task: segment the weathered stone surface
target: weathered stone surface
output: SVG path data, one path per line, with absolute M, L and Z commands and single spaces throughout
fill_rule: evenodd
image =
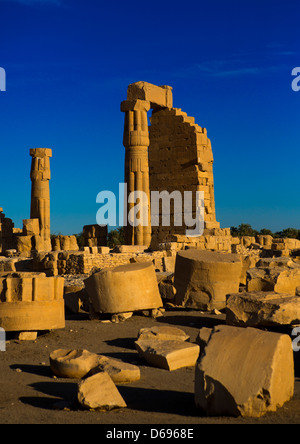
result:
M 286 294 L 285 293 L 265 292 L 246 292 L 242 293 L 231 294 L 227 296 L 226 316 L 226 321 L 228 325 L 250 326 L 254 327 L 299 324 L 300 322 L 300 297 Z
M 198 335 L 196 339 L 196 343 L 200 346 L 201 352 L 201 354 L 204 350 L 209 340 L 211 334 L 213 330 L 212 328 L 202 327 L 199 331 Z
M 209 311 L 215 309 L 221 309 L 225 307 L 226 303 L 226 295 L 229 293 L 238 292 L 239 288 L 242 266 L 239 256 L 234 254 L 225 254 L 217 252 L 207 251 L 202 251 L 194 249 L 178 252 L 176 262 L 174 285 L 176 289 L 175 301 L 177 305 L 181 305 L 191 308 Z
M 190 338 L 184 331 L 180 329 L 175 327 L 163 326 L 154 326 L 150 328 L 143 328 L 139 331 L 138 336 L 139 340 L 151 339 L 162 340 L 168 340 L 186 341 Z
M 85 285 L 95 312 L 104 313 L 118 313 L 136 311 L 159 308 L 163 306 L 159 292 L 157 280 L 153 264 L 148 263 L 134 263 L 110 269 L 104 269 L 85 280 Z
M 52 156 L 52 150 L 45 148 L 38 148 L 34 149 L 30 149 L 30 155 L 32 158 L 31 173 L 30 175 L 32 183 L 31 198 L 31 204 L 30 219 L 39 219 L 40 235 L 43 241 L 43 249 L 46 251 L 51 251 L 50 226 L 50 197 L 49 182 L 51 177 L 50 166 L 50 159 Z
M 60 349 L 53 351 L 50 355 L 50 366 L 53 373 L 57 376 L 63 378 L 67 378 L 80 379 L 87 375 L 90 371 L 98 365 L 99 356 L 86 350 L 71 350 Z
M 267 412 L 274 411 L 290 400 L 294 392 L 294 368 L 292 344 L 289 336 L 260 330 L 259 329 L 234 327 L 222 325 L 215 327 L 196 367 L 195 382 L 195 402 L 198 407 L 207 414 L 213 416 L 248 416 L 259 417 Z
M 172 108 L 173 104 L 172 87 L 168 86 L 158 86 L 151 84 L 147 82 L 140 81 L 129 85 L 127 91 L 127 100 L 134 101 L 138 99 L 147 101 L 151 102 L 152 106 L 159 105 L 157 106 Z
M 140 339 L 134 343 L 140 356 L 146 360 L 150 365 L 171 371 L 184 367 L 194 366 L 199 356 L 200 348 L 197 344 L 194 344 L 180 340 L 169 340 L 145 339 Z
M 118 408 L 125 408 L 127 406 L 111 378 L 106 372 L 101 372 L 89 377 L 78 384 L 78 401 L 84 409 L 89 409 L 109 411 Z
M 98 356 L 98 366 L 91 370 L 91 374 L 95 374 L 103 371 L 109 374 L 115 384 L 122 384 L 129 383 L 140 380 L 141 375 L 140 370 L 138 366 L 123 362 L 122 361 L 105 356 Z
M 58 277 L 47 277 L 42 273 L 16 272 L 18 273 L 0 273 L 0 326 L 7 331 L 35 331 L 56 329 L 65 327 L 65 317 L 63 293 L 64 283 L 64 278 Z
M 269 266 L 265 266 L 267 261 L 266 259 L 262 260 L 257 264 L 258 266 L 247 271 L 247 283 L 246 288 L 248 292 L 259 291 L 273 291 L 279 293 L 285 293 L 295 295 L 296 288 L 300 285 L 300 266 L 287 258 L 281 258 L 278 262 L 278 266 L 274 266 L 275 260 L 273 259 L 269 261 Z M 282 260 L 286 259 L 286 261 Z
M 30 332 L 21 332 L 17 334 L 17 339 L 21 341 L 35 341 L 37 338 L 37 332 L 32 331 Z

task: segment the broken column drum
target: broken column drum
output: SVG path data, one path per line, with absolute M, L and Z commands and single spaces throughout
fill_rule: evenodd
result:
M 40 224 L 40 235 L 44 243 L 44 250 L 51 251 L 50 224 L 50 195 L 49 182 L 51 177 L 50 168 L 50 157 L 52 157 L 52 150 L 45 148 L 30 149 L 30 154 L 32 158 L 31 175 L 30 175 L 32 183 L 31 200 L 31 219 L 38 219 Z
M 0 273 L 0 327 L 7 331 L 39 331 L 57 329 L 65 327 L 65 317 L 63 293 L 64 293 L 64 278 L 60 277 L 48 277 L 43 273 L 31 273 L 21 272 L 19 273 Z

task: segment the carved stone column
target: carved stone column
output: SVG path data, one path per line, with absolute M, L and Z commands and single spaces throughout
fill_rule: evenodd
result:
M 126 245 L 143 245 L 147 247 L 151 244 L 151 228 L 150 205 L 149 170 L 148 156 L 149 138 L 147 112 L 150 108 L 150 102 L 142 100 L 138 100 L 130 101 L 128 100 L 121 103 L 121 111 L 125 112 L 125 117 L 124 136 L 123 143 L 126 149 L 125 160 L 125 183 L 127 183 L 127 203 L 129 196 L 133 197 L 136 196 L 131 203 L 128 203 L 128 215 L 132 214 L 134 207 L 141 209 L 136 215 L 141 224 L 133 227 L 127 220 L 127 225 L 125 231 Z M 144 191 L 145 200 L 139 196 L 130 193 Z
M 30 155 L 32 156 L 31 175 L 32 186 L 31 197 L 31 219 L 38 219 L 40 226 L 40 233 L 41 239 L 44 243 L 44 251 L 51 251 L 50 224 L 50 195 L 49 182 L 51 177 L 50 168 L 50 157 L 52 157 L 52 150 L 45 148 L 30 149 Z

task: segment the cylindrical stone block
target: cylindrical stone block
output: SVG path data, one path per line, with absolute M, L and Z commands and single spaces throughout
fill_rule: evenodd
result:
M 225 308 L 226 304 L 226 295 L 232 292 L 238 292 L 242 267 L 241 261 L 238 255 L 192 249 L 178 252 L 176 259 L 174 285 L 176 289 L 175 303 L 190 308 L 207 311 Z
M 155 270 L 152 263 L 135 263 L 121 266 L 111 269 L 104 269 L 85 280 L 85 286 L 90 297 L 95 312 L 112 314 L 116 313 L 129 312 L 144 310 L 155 309 L 162 307 L 163 305 L 159 291 Z

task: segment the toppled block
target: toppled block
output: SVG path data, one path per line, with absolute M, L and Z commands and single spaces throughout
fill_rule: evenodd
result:
M 246 292 L 228 295 L 227 299 L 226 316 L 226 321 L 228 325 L 249 326 L 255 327 L 264 326 L 291 325 L 300 323 L 300 300 L 299 296 L 295 296 L 282 293 L 280 294 L 273 292 Z
M 286 293 L 291 295 L 295 295 L 295 290 L 300 284 L 300 265 L 290 260 L 290 258 L 281 258 L 277 259 L 261 259 L 258 263 L 256 268 L 252 268 L 247 271 L 247 281 L 246 288 L 248 292 L 259 291 L 273 291 L 279 293 Z M 276 261 L 278 265 L 276 266 Z
M 140 371 L 139 367 L 105 356 L 92 353 L 87 350 L 70 350 L 60 349 L 53 351 L 50 355 L 50 366 L 53 373 L 57 376 L 62 378 L 81 379 L 104 371 L 109 374 L 113 381 L 120 384 L 136 381 L 140 379 Z
M 106 372 L 111 378 L 115 384 L 124 384 L 129 383 L 140 380 L 141 375 L 140 370 L 138 366 L 123 362 L 122 361 L 105 356 L 98 356 L 98 366 L 91 370 L 91 374 L 95 374 L 101 372 Z
M 234 327 L 222 325 L 214 328 L 205 349 L 196 367 L 195 380 L 195 403 L 202 411 L 211 416 L 232 416 L 259 417 L 270 411 L 274 411 L 292 398 L 294 391 L 294 368 L 292 344 L 288 335 L 263 331 L 258 329 Z
M 104 411 L 109 411 L 118 408 L 125 408 L 127 406 L 111 378 L 106 372 L 101 372 L 89 377 L 78 384 L 78 401 L 83 408 Z
M 139 339 L 135 343 L 139 355 L 147 361 L 152 366 L 172 371 L 180 368 L 194 366 L 199 356 L 200 348 L 197 344 L 194 344 L 180 340 L 168 340 L 146 339 Z
M 84 281 L 86 289 L 88 293 L 95 312 L 112 314 L 117 313 L 130 312 L 153 309 L 157 309 L 163 306 L 159 292 L 157 280 L 153 263 L 134 263 L 109 269 L 104 269 L 99 272 L 94 274 Z
M 242 268 L 242 264 L 239 256 L 235 254 L 229 254 L 210 251 L 204 251 L 192 249 L 178 252 L 176 262 L 174 285 L 176 289 L 175 304 L 190 308 L 208 311 L 215 309 L 220 310 L 226 306 L 226 294 L 231 293 L 238 292 Z
M 186 341 L 190 338 L 184 331 L 180 329 L 175 327 L 163 326 L 154 326 L 150 328 L 142 328 L 139 332 L 138 336 L 138 340 L 152 339 L 155 340 L 169 340 Z
M 47 277 L 42 273 L 19 272 L 15 273 L 0 273 L 0 326 L 7 331 L 37 331 L 57 329 L 65 327 L 65 317 L 63 293 L 64 289 L 64 278 L 58 277 Z
M 85 376 L 94 368 L 98 365 L 99 358 L 97 354 L 91 353 L 86 350 L 71 350 L 59 349 L 54 351 L 50 355 L 50 366 L 53 373 L 57 376 L 63 378 L 81 379 Z

